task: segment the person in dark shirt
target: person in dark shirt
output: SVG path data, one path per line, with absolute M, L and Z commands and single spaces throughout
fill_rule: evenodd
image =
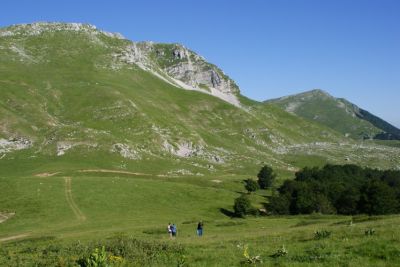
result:
M 197 226 L 197 234 L 198 236 L 202 236 L 203 234 L 203 223 L 204 222 L 200 221 Z

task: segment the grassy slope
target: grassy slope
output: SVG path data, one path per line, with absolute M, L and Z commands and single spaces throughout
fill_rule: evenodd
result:
M 277 105 L 283 108 L 287 108 L 289 106 L 297 103 L 298 107 L 294 111 L 295 114 L 306 119 L 323 124 L 344 134 L 347 134 L 351 137 L 356 139 L 372 137 L 382 131 L 367 121 L 354 116 L 355 111 L 352 104 L 342 99 L 337 99 L 321 91 L 315 90 L 313 91 L 278 99 L 267 101 L 267 103 Z
M 211 163 L 216 171 L 244 173 L 267 162 L 285 173 L 303 165 L 287 158 L 292 152 L 275 153 L 276 149 L 288 146 L 318 142 L 343 142 L 352 143 L 327 127 L 315 124 L 274 107 L 266 105 L 241 97 L 245 110 L 237 108 L 217 98 L 201 93 L 179 89 L 132 65 L 115 63 L 113 55 L 128 45 L 130 41 L 111 38 L 102 34 L 93 35 L 81 32 L 59 31 L 28 37 L 24 35 L 3 37 L 0 41 L 0 53 L 2 60 L 0 64 L 0 84 L 2 91 L 0 98 L 0 120 L 2 127 L 0 133 L 3 137 L 26 136 L 35 141 L 31 152 L 35 152 L 35 158 L 30 158 L 29 153 L 16 155 L 21 161 L 31 165 L 37 164 L 37 170 L 43 163 L 54 166 L 53 162 L 58 162 L 59 166 L 70 165 L 139 170 L 160 174 L 184 168 L 193 173 L 209 173 L 207 166 Z M 316 158 L 316 164 L 325 161 L 340 163 L 344 161 L 344 155 L 350 154 L 351 161 L 360 162 L 352 153 L 352 147 L 346 147 L 340 153 L 330 152 L 310 156 L 310 151 L 295 152 L 302 157 Z M 204 154 L 188 158 L 180 158 L 172 155 L 163 148 L 165 140 L 176 149 L 180 144 L 185 143 L 201 149 Z M 110 151 L 114 143 L 125 143 L 141 157 L 134 161 L 125 159 Z M 53 157 L 61 141 L 77 144 L 58 159 Z M 379 160 L 380 154 L 372 160 L 377 166 L 386 167 L 394 166 L 391 162 Z M 0 165 L 9 165 L 13 156 L 7 156 L 0 161 Z M 225 163 L 213 162 L 214 155 L 220 157 Z M 118 65 L 118 70 L 113 69 L 113 65 Z M 385 151 L 384 155 L 393 155 Z

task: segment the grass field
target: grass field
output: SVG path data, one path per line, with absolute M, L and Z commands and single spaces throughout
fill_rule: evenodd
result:
M 12 218 L 0 224 L 0 266 L 39 266 L 44 265 L 65 266 L 76 265 L 79 258 L 104 244 L 111 254 L 118 256 L 112 249 L 117 238 L 125 238 L 125 245 L 132 238 L 145 247 L 134 259 L 126 258 L 120 266 L 241 266 L 246 260 L 243 254 L 247 245 L 250 257 L 259 255 L 263 262 L 259 266 L 400 266 L 400 216 L 358 217 L 312 215 L 304 216 L 231 218 L 225 214 L 232 209 L 233 200 L 243 189 L 240 177 L 223 178 L 213 177 L 199 177 L 195 183 L 191 177 L 176 178 L 106 172 L 83 172 L 73 171 L 43 174 L 39 176 L 1 177 L 0 184 L 2 191 L 0 198 L 0 211 L 17 212 Z M 168 222 L 177 223 L 178 237 L 172 241 L 166 232 Z M 253 205 L 260 206 L 266 201 L 264 192 L 258 192 L 252 196 Z M 204 236 L 200 238 L 196 236 L 196 225 L 199 220 L 203 220 L 205 225 Z M 322 230 L 332 232 L 328 238 L 316 239 L 313 232 Z M 272 257 L 283 245 L 288 253 L 279 257 Z M 159 251 L 150 258 L 145 250 L 150 248 Z M 374 235 L 365 235 L 366 229 L 374 229 Z

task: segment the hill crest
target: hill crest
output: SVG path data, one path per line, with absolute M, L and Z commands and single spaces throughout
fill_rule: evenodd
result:
M 336 98 L 325 91 L 320 89 L 312 90 L 301 93 L 264 101 L 266 103 L 277 105 L 289 112 L 310 120 L 318 122 L 334 129 L 342 133 L 346 136 L 350 136 L 357 139 L 400 139 L 400 130 L 378 117 L 361 108 L 347 100 L 343 98 Z
M 159 78 L 177 87 L 188 90 L 193 90 L 208 94 L 219 98 L 238 107 L 241 106 L 238 97 L 240 91 L 235 82 L 216 66 L 208 62 L 201 56 L 180 44 L 169 44 L 157 43 L 149 41 L 139 42 L 135 42 L 128 40 L 120 34 L 99 30 L 96 26 L 89 24 L 76 23 L 44 22 L 38 22 L 29 24 L 20 24 L 0 29 L 0 37 L 11 37 L 22 38 L 32 36 L 38 36 L 44 33 L 57 32 L 65 31 L 70 32 L 82 33 L 90 36 L 92 42 L 102 45 L 105 43 L 101 41 L 101 35 L 111 38 L 125 41 L 121 47 L 111 55 L 113 62 L 108 67 L 115 70 L 123 67 L 123 65 L 130 65 L 134 64 L 146 71 L 150 72 Z M 30 58 L 23 52 L 23 48 L 14 47 L 13 50 L 26 59 Z

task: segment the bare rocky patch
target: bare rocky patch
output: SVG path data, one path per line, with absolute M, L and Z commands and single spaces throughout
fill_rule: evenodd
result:
M 126 144 L 120 143 L 116 143 L 115 145 L 114 143 L 111 149 L 111 152 L 118 153 L 123 157 L 128 159 L 135 160 L 141 159 L 141 157 L 138 151 Z
M 26 138 L 20 137 L 15 137 L 17 138 L 4 139 L 0 139 L 0 153 L 8 153 L 16 150 L 20 150 L 27 149 L 31 147 L 33 143 L 32 141 Z
M 61 141 L 57 142 L 57 149 L 56 154 L 57 156 L 61 156 L 65 154 L 67 150 L 74 148 L 72 147 L 80 146 L 97 147 L 97 144 L 92 143 L 88 142 L 67 141 L 66 141 Z

